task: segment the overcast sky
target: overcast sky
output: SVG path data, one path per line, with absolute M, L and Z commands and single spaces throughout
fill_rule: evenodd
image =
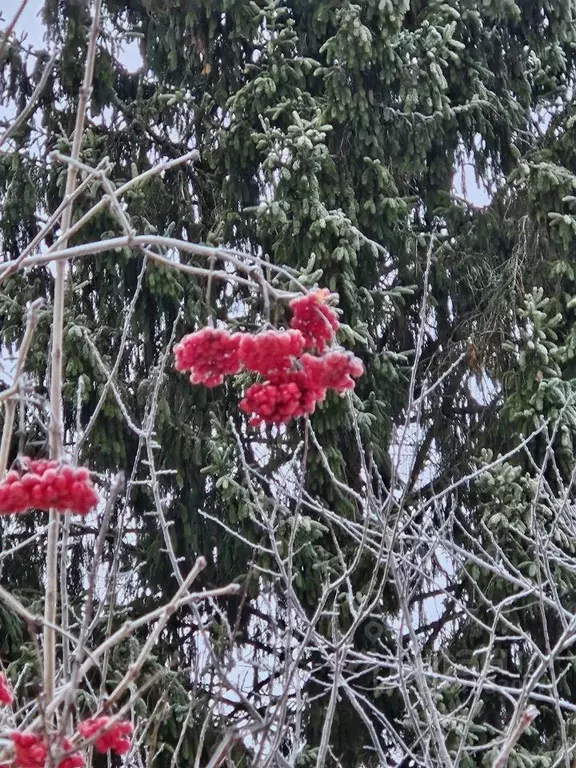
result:
M 43 5 L 43 0 L 28 0 L 27 4 L 21 14 L 17 27 L 19 33 L 25 31 L 29 33 L 31 41 L 36 44 L 41 43 L 42 37 L 42 31 L 40 22 L 37 17 Z M 20 4 L 20 0 L 0 0 L 0 12 L 2 15 L 4 24 L 10 21 Z

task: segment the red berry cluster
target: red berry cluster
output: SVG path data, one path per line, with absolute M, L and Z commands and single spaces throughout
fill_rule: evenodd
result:
M 4 674 L 0 672 L 0 704 L 8 706 L 12 704 L 14 697 L 10 686 Z
M 35 461 L 27 460 L 22 471 L 11 470 L 0 484 L 0 514 L 23 513 L 31 509 L 48 510 L 52 508 L 60 512 L 72 511 L 85 516 L 98 502 L 98 496 L 90 480 L 90 474 L 87 469 L 62 465 L 55 461 L 39 460 Z
M 364 368 L 361 361 L 349 353 L 337 351 L 332 351 L 318 358 L 308 354 L 303 355 L 300 361 L 309 378 L 317 382 L 319 386 L 328 389 L 332 389 L 339 393 L 354 389 L 355 385 L 353 378 L 357 378 L 364 374 Z
M 125 754 L 130 750 L 133 727 L 131 723 L 127 721 L 110 722 L 111 718 L 104 716 L 82 721 L 78 726 L 78 734 L 88 741 L 95 737 L 94 745 L 99 753 L 114 752 L 120 755 Z M 49 743 L 44 736 L 29 732 L 15 732 L 9 735 L 14 747 L 14 758 L 11 764 L 1 764 L 0 768 L 44 768 L 50 763 L 50 750 Z M 60 740 L 60 752 L 69 753 L 57 763 L 57 768 L 85 768 L 85 758 L 67 738 Z
M 300 370 L 283 374 L 272 377 L 264 383 L 256 383 L 250 386 L 240 404 L 240 409 L 249 414 L 254 414 L 250 421 L 250 425 L 257 425 L 261 423 L 275 424 L 288 422 L 293 418 L 313 413 L 316 403 L 325 399 L 326 389 L 320 386 L 308 376 L 306 370 Z
M 298 330 L 303 334 L 307 348 L 316 349 L 320 353 L 324 352 L 328 343 L 333 341 L 335 332 L 339 330 L 339 323 L 335 312 L 326 302 L 331 292 L 325 288 L 313 292 L 305 296 L 296 298 L 289 303 L 293 313 L 291 327 Z
M 89 719 L 80 723 L 78 727 L 79 733 L 86 739 L 91 739 L 97 735 L 94 744 L 97 751 L 103 753 L 110 751 L 120 755 L 127 753 L 131 747 L 131 738 L 133 734 L 133 725 L 128 721 L 117 721 L 111 724 L 110 723 L 111 718 L 104 716 Z
M 297 362 L 299 369 L 288 373 L 270 376 L 268 381 L 254 384 L 248 388 L 239 408 L 249 414 L 254 414 L 250 420 L 250 425 L 287 423 L 292 418 L 313 413 L 317 404 L 325 399 L 327 390 L 331 389 L 341 393 L 354 388 L 355 384 L 352 377 L 358 378 L 365 371 L 360 360 L 346 352 L 330 352 L 320 357 L 304 354 Z
M 14 732 L 10 737 L 14 745 L 15 756 L 13 764 L 14 768 L 44 768 L 49 761 L 49 745 L 43 736 L 32 733 L 24 733 Z M 84 768 L 86 759 L 80 753 L 76 752 L 68 755 L 58 762 L 57 768 Z M 71 752 L 73 748 L 72 744 L 66 739 L 61 739 L 61 750 L 65 752 Z
M 175 366 L 178 371 L 191 371 L 190 379 L 192 383 L 213 387 L 222 384 L 225 375 L 239 373 L 241 366 L 239 355 L 240 334 L 232 334 L 225 330 L 206 328 L 199 331 L 185 336 L 174 348 L 176 360 Z
M 240 409 L 251 416 L 250 425 L 285 423 L 296 417 L 313 413 L 317 403 L 324 400 L 328 389 L 341 393 L 354 388 L 354 380 L 365 372 L 361 361 L 346 352 L 334 351 L 325 353 L 327 344 L 332 342 L 339 325 L 335 312 L 326 302 L 331 293 L 326 290 L 319 290 L 289 302 L 293 313 L 290 330 L 270 330 L 258 334 L 232 333 L 222 330 L 204 329 L 185 336 L 175 348 L 176 370 L 191 370 L 191 382 L 214 386 L 221 384 L 226 374 L 234 374 L 243 369 L 263 376 L 267 380 L 250 385 L 240 404 Z M 316 350 L 320 356 L 304 353 L 305 349 Z
M 303 335 L 298 330 L 280 331 L 272 330 L 255 335 L 243 333 L 240 345 L 240 361 L 247 370 L 266 376 L 272 376 L 285 373 L 293 369 L 293 359 L 299 357 L 304 350 L 305 342 Z

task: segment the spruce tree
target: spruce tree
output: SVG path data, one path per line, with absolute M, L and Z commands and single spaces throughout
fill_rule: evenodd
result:
M 576 3 L 523 1 L 409 0 L 105 0 L 80 159 L 118 187 L 138 174 L 197 149 L 199 157 L 151 176 L 124 196 L 124 213 L 134 232 L 209 246 L 210 256 L 171 248 L 157 254 L 191 267 L 223 272 L 232 253 L 251 266 L 254 289 L 243 284 L 174 271 L 140 249 L 126 246 L 69 262 L 64 324 L 64 424 L 67 450 L 108 480 L 121 469 L 132 484 L 114 509 L 103 561 L 116 564 L 114 535 L 121 543 L 123 581 L 102 597 L 117 629 L 126 615 L 142 615 L 176 590 L 174 556 L 185 573 L 200 554 L 209 561 L 197 584 L 205 590 L 235 581 L 241 592 L 173 615 L 142 674 L 151 687 L 137 699 L 137 714 L 152 723 L 143 743 L 168 767 L 176 748 L 183 763 L 208 764 L 233 726 L 241 733 L 227 753 L 233 765 L 493 765 L 510 743 L 509 765 L 568 765 L 575 734 L 571 707 L 573 433 L 574 189 L 571 91 L 575 73 Z M 253 430 L 238 407 L 248 376 L 214 389 L 192 385 L 173 368 L 172 347 L 183 334 L 211 325 L 250 332 L 289 324 L 288 294 L 319 285 L 339 295 L 340 343 L 361 359 L 366 373 L 345 399 L 329 395 L 312 416 L 280 429 Z M 45 0 L 46 53 L 11 38 L 1 61 L 2 106 L 12 115 L 26 108 L 54 50 L 58 55 L 29 114 L 0 148 L 2 261 L 16 260 L 62 201 L 93 10 L 89 0 Z M 19 349 L 29 301 L 46 299 L 26 363 L 27 391 L 35 393 L 13 431 L 9 458 L 46 455 L 54 272 L 40 264 L 12 274 L 0 288 L 0 345 L 3 361 Z M 82 609 L 96 532 L 72 520 L 67 533 L 66 585 L 73 608 Z M 35 607 L 43 595 L 43 539 L 3 563 L 1 581 Z M 2 657 L 35 684 L 34 645 L 9 609 L 0 603 Z M 106 204 L 68 241 L 73 246 L 122 236 L 118 212 Z M 467 161 L 492 195 L 483 209 L 455 194 L 454 173 Z M 146 642 L 142 629 L 109 660 L 109 679 L 89 681 L 109 691 Z M 223 695 L 222 668 L 237 682 L 239 660 L 256 671 L 239 702 Z M 5 547 L 34 534 L 37 517 L 3 524 Z M 74 222 L 103 197 L 97 178 L 74 200 Z M 531 702 L 540 716 L 513 742 L 514 729 Z M 130 72 L 123 49 L 137 44 L 143 65 Z M 32 252 L 40 253 L 60 235 L 58 227 Z M 542 670 L 524 699 L 519 692 L 540 666 Z M 145 439 L 137 427 L 153 419 L 154 433 Z M 209 636 L 214 657 L 205 660 L 204 636 Z M 254 727 L 262 711 L 273 725 Z

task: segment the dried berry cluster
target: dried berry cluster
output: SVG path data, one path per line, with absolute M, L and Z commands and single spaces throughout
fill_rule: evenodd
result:
M 86 720 L 78 724 L 78 736 L 93 743 L 96 750 L 101 753 L 112 752 L 121 755 L 129 751 L 132 743 L 133 725 L 127 721 L 111 722 L 111 718 L 104 716 Z M 53 764 L 50 745 L 45 736 L 37 733 L 16 731 L 8 735 L 13 747 L 13 755 L 10 763 L 3 763 L 0 768 L 43 768 Z M 57 768 L 82 768 L 86 765 L 84 756 L 70 740 L 63 738 L 59 742 L 59 751 L 63 755 L 57 764 Z M 7 705 L 13 702 L 13 695 L 4 675 L 0 674 L 0 702 Z
M 85 516 L 98 502 L 98 496 L 90 480 L 90 474 L 87 469 L 62 465 L 54 461 L 39 460 L 35 461 L 26 460 L 22 471 L 11 470 L 0 484 L 0 514 L 23 513 L 31 509 L 45 510 L 54 509 L 60 512 L 72 511 Z
M 251 415 L 251 425 L 285 423 L 296 417 L 313 413 L 317 403 L 324 400 L 328 389 L 341 393 L 355 387 L 354 379 L 362 375 L 364 370 L 361 361 L 349 353 L 338 351 L 326 352 L 327 346 L 332 343 L 339 325 L 335 311 L 326 303 L 330 293 L 326 290 L 319 290 L 291 301 L 292 318 L 290 330 L 270 330 L 259 334 L 237 333 L 207 328 L 185 336 L 174 348 L 176 370 L 189 371 L 191 382 L 213 387 L 222 383 L 226 375 L 239 373 L 243 369 L 260 375 L 266 379 L 250 386 L 240 404 L 241 410 Z M 316 351 L 316 356 L 304 350 Z

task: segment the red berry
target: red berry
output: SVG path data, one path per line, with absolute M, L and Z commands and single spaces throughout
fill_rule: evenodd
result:
M 39 476 L 32 472 L 25 472 L 21 477 L 20 481 L 22 485 L 26 487 L 27 489 L 32 490 L 32 488 L 40 483 L 41 479 Z
M 29 493 L 20 480 L 19 481 L 13 482 L 8 486 L 9 493 L 8 498 L 8 502 L 16 512 L 23 512 L 27 507 L 27 501 L 29 497 Z

